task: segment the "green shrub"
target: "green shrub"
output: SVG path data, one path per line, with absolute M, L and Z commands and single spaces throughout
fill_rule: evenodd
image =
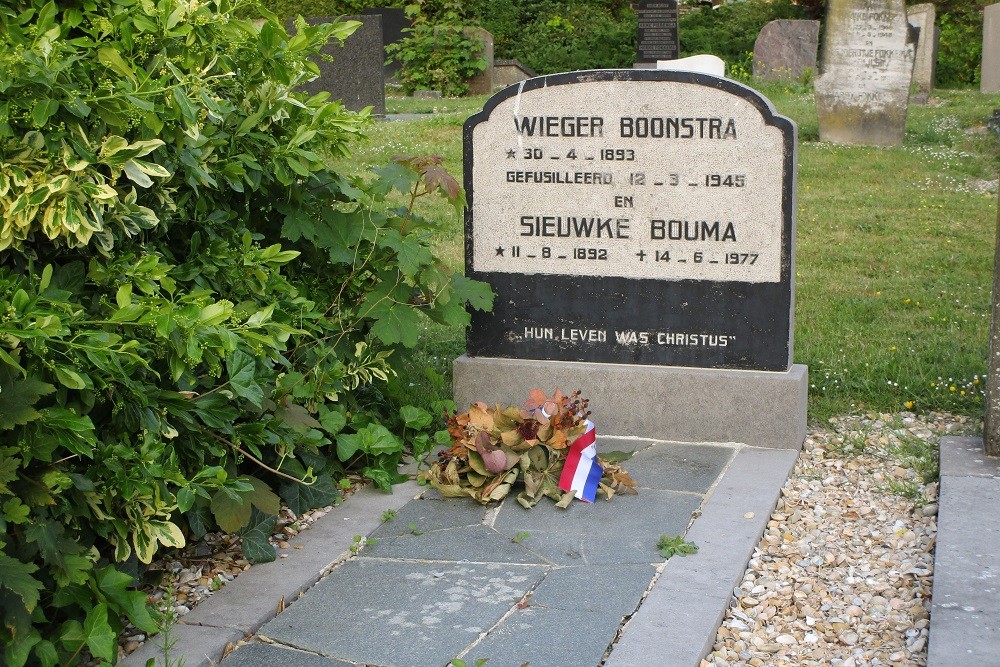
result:
M 573 2 L 554 0 L 509 0 L 496 2 L 472 1 L 470 11 L 479 17 L 483 27 L 493 35 L 495 57 L 499 59 L 517 59 L 540 74 L 586 69 L 631 67 L 635 60 L 636 15 L 627 2 L 596 0 Z
M 280 497 L 296 512 L 337 500 L 337 482 L 350 467 L 389 489 L 405 447 L 427 448 L 427 411 L 387 400 L 396 356 L 415 343 L 422 317 L 454 324 L 467 322 L 466 303 L 488 308 L 489 288 L 453 274 L 435 259 L 426 241 L 436 224 L 419 217 L 413 203 L 440 191 L 461 206 L 460 188 L 434 158 L 403 158 L 365 178 L 340 175 L 326 165 L 368 126 L 369 116 L 349 112 L 323 94 L 309 98 L 294 91 L 317 71 L 309 60 L 329 38 L 346 38 L 357 24 L 301 26 L 291 36 L 274 14 L 259 24 L 235 16 L 247 3 L 113 0 L 20 0 L 0 7 L 0 514 L 0 636 L 4 665 L 73 665 L 90 658 L 113 663 L 123 616 L 147 633 L 156 630 L 142 593 L 131 589 L 124 563 L 149 563 L 161 547 L 176 547 L 217 527 L 240 532 L 246 557 L 259 561 L 275 558 L 269 542 Z
M 723 59 L 729 67 L 752 69 L 752 54 L 755 41 L 761 29 L 770 21 L 782 19 L 799 19 L 805 16 L 803 8 L 787 0 L 749 0 L 741 3 L 725 5 L 715 8 L 701 8 L 690 12 L 679 19 L 680 44 L 682 57 L 705 53 L 715 55 Z
M 386 49 L 388 57 L 401 65 L 397 77 L 405 93 L 410 94 L 417 90 L 437 90 L 447 97 L 459 97 L 467 92 L 469 78 L 485 70 L 487 65 L 483 55 L 484 46 L 481 40 L 470 38 L 467 31 L 468 21 L 461 0 L 418 0 L 406 8 L 413 25 L 404 39 Z
M 979 84 L 981 77 L 983 15 L 981 7 L 968 7 L 962 6 L 937 15 L 937 22 L 940 32 L 935 85 L 941 87 L 961 87 Z
M 260 4 L 268 10 L 281 18 L 293 18 L 297 16 L 310 17 L 336 17 L 361 14 L 362 10 L 375 7 L 391 7 L 400 8 L 408 4 L 408 0 L 262 0 Z

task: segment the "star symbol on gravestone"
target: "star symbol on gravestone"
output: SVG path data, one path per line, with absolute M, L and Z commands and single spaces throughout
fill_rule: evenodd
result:
M 501 246 L 496 248 L 496 256 L 504 256 L 504 251 L 505 251 L 504 247 Z
M 515 158 L 516 154 L 516 150 L 514 149 L 509 149 L 507 152 L 507 159 L 511 159 Z

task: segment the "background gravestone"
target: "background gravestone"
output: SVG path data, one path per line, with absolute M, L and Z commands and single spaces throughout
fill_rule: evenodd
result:
M 821 140 L 847 144 L 898 145 L 903 141 L 914 58 L 914 45 L 902 0 L 830 0 L 827 12 L 821 73 L 815 85 L 815 92 Z
M 523 80 L 537 76 L 535 72 L 516 59 L 494 61 L 493 88 L 501 88 L 518 83 Z
M 768 446 L 799 447 L 805 424 L 805 368 L 792 365 L 795 127 L 756 92 L 730 80 L 689 72 L 635 69 L 565 73 L 531 79 L 494 95 L 465 125 L 466 271 L 470 277 L 489 282 L 497 295 L 492 313 L 473 312 L 465 356 L 455 362 L 455 402 L 520 403 L 531 387 L 585 391 L 603 432 L 657 434 L 679 440 L 769 442 Z M 770 415 L 783 414 L 777 427 Z
M 820 21 L 792 20 L 783 19 L 770 22 L 763 27 L 755 42 L 753 56 L 753 78 L 774 81 L 800 81 L 807 70 L 815 71 L 816 67 Z
M 363 24 L 341 44 L 334 39 L 324 46 L 321 53 L 332 57 L 332 61 L 325 58 L 314 59 L 320 71 L 320 77 L 303 85 L 302 89 L 311 94 L 327 91 L 331 93 L 331 98 L 341 100 L 346 108 L 356 112 L 371 105 L 373 115 L 384 116 L 386 112 L 385 101 L 385 82 L 384 69 L 385 55 L 382 40 L 381 16 L 373 15 L 341 17 L 316 17 L 307 19 L 310 24 L 330 23 L 339 20 L 357 20 Z
M 922 104 L 926 104 L 933 89 L 935 76 L 938 45 L 938 30 L 935 24 L 935 5 L 928 3 L 907 7 L 907 19 L 910 25 L 919 29 L 919 34 L 915 52 L 915 57 L 912 78 L 912 85 L 915 89 L 911 97 L 911 102 Z
M 984 21 L 981 78 L 981 92 L 986 93 L 1000 92 L 1000 3 L 987 6 L 984 11 Z
M 462 32 L 467 39 L 479 40 L 483 43 L 483 49 L 480 55 L 486 62 L 486 69 L 468 80 L 468 95 L 479 95 L 492 94 L 494 81 L 494 42 L 492 34 L 482 28 L 474 27 L 465 27 Z
M 678 59 L 680 53 L 679 40 L 677 0 L 640 0 L 637 7 L 637 51 L 636 66 L 640 67 L 655 68 L 657 61 Z
M 376 15 L 381 17 L 383 48 L 384 48 L 403 40 L 407 35 L 404 31 L 412 27 L 412 22 L 406 17 L 405 10 L 401 8 L 367 8 L 362 11 L 362 15 Z M 384 63 L 385 78 L 388 80 L 396 75 L 402 65 L 398 61 Z

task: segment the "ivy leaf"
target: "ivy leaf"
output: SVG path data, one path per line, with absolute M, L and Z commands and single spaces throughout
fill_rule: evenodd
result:
M 397 453 L 403 450 L 403 442 L 398 438 L 384 426 L 380 424 L 372 424 L 362 430 L 366 433 L 367 446 L 365 450 L 369 453 L 375 455 Z
M 333 504 L 340 498 L 340 492 L 336 487 L 331 476 L 327 474 L 320 474 L 312 484 L 299 483 L 288 481 L 282 484 L 280 488 L 281 496 L 293 513 L 300 515 L 308 510 Z
M 250 502 L 241 495 L 234 498 L 224 490 L 219 490 L 213 497 L 211 504 L 211 510 L 220 528 L 226 532 L 234 533 L 247 526 L 250 521 L 252 507 Z
M 193 508 L 184 514 L 194 539 L 199 540 L 203 538 L 209 531 L 212 525 L 212 512 L 208 506 L 197 505 Z
M 271 491 L 270 487 L 263 481 L 253 476 L 245 475 L 240 478 L 247 481 L 253 486 L 253 490 L 244 494 L 245 498 L 250 501 L 252 505 L 265 514 L 276 515 L 280 512 L 281 506 L 281 501 L 279 497 Z
M 36 646 L 34 650 L 35 655 L 43 667 L 55 667 L 59 662 L 58 653 L 53 643 L 48 640 L 41 640 Z
M 267 515 L 255 509 L 245 529 L 240 532 L 244 556 L 253 563 L 262 563 L 271 562 L 276 559 L 275 547 L 269 543 L 269 536 L 274 533 L 277 517 L 273 515 Z
M 401 406 L 400 415 L 403 420 L 406 427 L 419 430 L 425 429 L 432 424 L 433 417 L 430 413 L 423 409 L 412 405 Z
M 76 552 L 80 549 L 75 543 L 63 537 L 64 528 L 61 524 L 50 521 L 39 520 L 32 523 L 25 531 L 25 540 L 36 545 L 44 558 L 52 565 L 59 567 L 65 567 L 65 555 Z
M 29 613 L 33 611 L 40 598 L 40 592 L 43 588 L 43 584 L 30 575 L 38 570 L 37 566 L 32 563 L 25 563 L 0 553 L 0 588 L 5 588 L 21 598 L 23 605 Z
M 264 397 L 263 390 L 255 380 L 256 363 L 253 357 L 241 350 L 236 350 L 226 360 L 227 369 L 230 387 L 235 394 L 247 400 L 256 407 L 260 408 Z
M 372 480 L 375 485 L 381 490 L 387 493 L 392 493 L 392 485 L 405 481 L 409 478 L 395 470 L 395 461 L 391 461 L 386 467 L 366 467 L 362 470 L 364 476 Z M 391 466 L 392 469 L 385 469 Z
M 335 410 L 331 410 L 324 405 L 320 405 L 320 423 L 323 429 L 330 435 L 335 435 L 341 431 L 346 425 L 347 421 L 346 415 L 341 412 Z
M 80 651 L 85 645 L 95 657 L 102 658 L 110 662 L 113 658 L 116 651 L 116 636 L 108 622 L 108 609 L 106 604 L 102 603 L 95 606 L 88 612 L 83 625 L 73 618 L 64 625 L 60 637 L 60 641 L 66 649 L 73 653 Z
M 94 580 L 101 592 L 117 606 L 129 619 L 135 626 L 148 633 L 156 633 L 157 626 L 150 614 L 146 602 L 146 595 L 139 591 L 127 589 L 133 581 L 133 577 L 117 570 L 112 565 L 107 565 L 94 573 Z
M 30 377 L 23 379 L 16 379 L 10 375 L 7 367 L 3 365 L 0 369 L 0 431 L 12 429 L 18 426 L 23 426 L 41 416 L 33 407 L 42 396 L 48 395 L 55 391 L 55 387 L 34 377 Z
M 17 641 L 12 642 L 4 648 L 3 658 L 6 660 L 5 664 L 9 667 L 23 667 L 26 663 L 33 647 L 40 643 L 41 637 L 40 633 L 29 626 L 27 635 L 19 637 Z
M 362 449 L 362 439 L 360 434 L 343 434 L 337 435 L 337 454 L 339 459 L 344 462 L 348 461 L 357 452 Z
M 313 417 L 305 407 L 283 400 L 281 405 L 275 411 L 275 417 L 298 431 L 303 432 L 315 428 L 322 428 L 322 424 Z

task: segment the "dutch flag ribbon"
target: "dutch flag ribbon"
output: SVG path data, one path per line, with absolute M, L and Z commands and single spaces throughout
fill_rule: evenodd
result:
M 596 435 L 595 426 L 590 420 L 586 420 L 586 431 L 570 445 L 569 450 L 559 482 L 559 488 L 564 491 L 574 491 L 576 498 L 589 502 L 594 502 L 603 470 L 597 461 Z

